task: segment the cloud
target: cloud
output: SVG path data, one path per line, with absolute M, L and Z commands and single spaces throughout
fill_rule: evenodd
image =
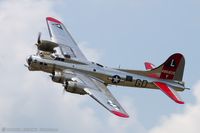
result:
M 56 128 L 60 132 L 70 132 L 70 133 L 87 131 L 89 133 L 113 132 L 120 133 L 133 132 L 144 133 L 148 132 L 139 120 L 139 116 L 137 114 L 137 108 L 134 107 L 134 99 L 125 97 L 127 98 L 118 99 L 122 105 L 130 115 L 130 119 L 125 119 L 119 118 L 111 114 L 88 96 L 81 96 L 69 93 L 62 94 L 63 86 L 52 82 L 48 75 L 40 72 L 29 72 L 23 65 L 25 62 L 26 56 L 30 54 L 35 53 L 36 49 L 34 45 L 38 31 L 45 31 L 48 35 L 45 19 L 46 16 L 55 16 L 59 18 L 58 14 L 54 9 L 54 2 L 46 0 L 37 1 L 33 0 L 25 1 L 27 0 L 18 1 L 12 0 L 8 1 L 6 0 L 0 2 L 0 43 L 1 41 L 0 48 L 1 49 L 0 56 L 0 69 L 1 73 L 0 84 L 1 85 L 0 92 L 0 128 L 5 127 L 14 127 L 25 128 L 29 127 L 44 128 Z M 194 94 L 198 101 L 193 105 L 188 105 L 183 113 L 173 114 L 169 117 L 161 120 L 161 124 L 154 127 L 149 131 L 150 133 L 165 132 L 195 132 L 199 131 L 198 125 L 199 121 L 200 99 L 198 94 L 200 94 L 200 81 L 194 88 Z M 91 60 L 100 61 L 102 52 L 90 47 L 88 43 L 82 41 L 79 45 L 90 61 Z
M 200 84 L 200 80 L 194 87 L 194 88 L 193 92 L 196 99 L 196 103 L 191 105 L 192 104 L 187 105 L 184 111 L 185 112 L 173 114 L 172 115 L 161 120 L 160 124 L 155 127 L 151 129 L 150 133 L 169 133 L 189 133 L 187 132 L 195 133 L 199 133 L 200 129 L 199 125 L 200 121 Z
M 89 42 L 79 42 L 79 46 L 80 48 L 83 52 L 84 53 L 85 53 L 86 58 L 90 61 L 99 62 L 101 59 L 102 55 L 102 51 L 100 51 L 96 49 L 90 47 L 88 43 Z
M 36 86 L 33 82 L 36 81 L 35 83 L 40 82 L 42 78 L 35 77 L 27 74 L 27 71 L 23 65 L 25 61 L 27 55 L 34 51 L 34 47 L 33 43 L 35 42 L 35 38 L 32 37 L 34 33 L 38 32 L 38 30 L 43 28 L 44 26 L 38 25 L 45 16 L 51 14 L 56 14 L 51 11 L 51 4 L 46 1 L 37 2 L 21 0 L 21 1 L 8 0 L 10 1 L 0 1 L 0 24 L 1 22 L 0 29 L 0 43 L 1 41 L 0 48 L 1 49 L 0 56 L 0 63 L 1 75 L 0 82 L 1 86 L 0 93 L 0 123 L 3 127 L 3 125 L 14 125 L 18 123 L 22 120 L 20 117 L 24 113 L 25 115 L 26 111 L 21 110 L 26 104 L 31 96 L 33 96 L 32 93 Z M 42 6 L 44 3 L 46 6 Z

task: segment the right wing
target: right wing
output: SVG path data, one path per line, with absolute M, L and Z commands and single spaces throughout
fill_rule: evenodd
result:
M 103 83 L 97 79 L 90 77 L 87 76 L 87 75 L 79 73 L 76 73 L 76 77 L 73 79 L 71 80 L 76 80 L 76 78 L 77 78 L 82 81 L 83 85 L 84 83 L 86 87 L 85 86 L 84 91 L 100 104 L 108 110 L 114 114 L 120 117 L 128 118 L 129 117 L 128 115 L 122 107 L 118 102 L 107 88 L 104 83 Z
M 69 32 L 65 27 L 63 24 L 63 23 L 56 19 L 51 17 L 47 17 L 46 19 L 50 36 L 52 41 L 58 44 L 60 49 L 59 54 L 61 54 L 66 57 L 69 58 L 80 61 L 85 62 L 87 62 L 88 61 L 84 55 L 79 48 L 77 44 L 74 40 Z

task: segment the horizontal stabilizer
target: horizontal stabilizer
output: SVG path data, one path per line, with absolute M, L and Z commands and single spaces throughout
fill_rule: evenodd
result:
M 185 104 L 184 103 L 179 97 L 175 90 L 164 83 L 160 82 L 154 82 L 155 85 L 161 90 L 169 97 L 177 103 L 181 104 Z
M 146 62 L 144 63 L 145 65 L 146 70 L 151 70 L 155 68 L 155 65 L 151 64 L 153 63 Z

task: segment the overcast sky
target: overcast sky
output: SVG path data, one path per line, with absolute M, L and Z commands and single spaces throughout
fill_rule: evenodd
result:
M 200 56 L 199 52 L 200 46 L 200 0 L 167 0 L 105 0 L 60 0 L 56 1 L 50 0 L 0 0 L 0 50 L 0 70 L 1 74 L 0 81 L 0 132 L 7 128 L 50 128 L 55 129 L 60 133 L 66 132 L 75 133 L 79 132 L 98 133 L 106 132 L 125 133 L 135 132 L 140 133 L 175 133 L 179 132 L 186 133 L 190 132 L 197 133 L 200 131 L 200 90 L 199 71 L 200 65 L 199 60 Z M 36 53 L 36 43 L 38 32 L 42 31 L 42 38 L 49 39 L 45 18 L 51 16 L 60 19 L 70 31 L 89 60 L 98 62 L 107 66 L 144 70 L 144 62 L 149 61 L 153 63 L 157 66 L 164 62 L 173 53 L 180 52 L 185 56 L 186 62 L 184 77 L 185 84 L 192 90 L 180 93 L 181 97 L 185 101 L 186 105 L 178 105 L 172 101 L 160 91 L 113 86 L 109 88 L 130 116 L 128 119 L 122 119 L 113 115 L 102 107 L 88 96 L 81 96 L 69 93 L 63 93 L 63 87 L 59 84 L 53 83 L 47 74 L 40 72 L 30 72 L 24 67 L 26 56 Z

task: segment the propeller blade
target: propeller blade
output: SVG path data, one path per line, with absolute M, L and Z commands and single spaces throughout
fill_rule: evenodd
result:
M 41 32 L 39 32 L 37 42 L 39 44 L 41 43 L 41 39 L 40 41 L 41 37 Z
M 23 65 L 28 68 L 29 66 L 26 64 Z

